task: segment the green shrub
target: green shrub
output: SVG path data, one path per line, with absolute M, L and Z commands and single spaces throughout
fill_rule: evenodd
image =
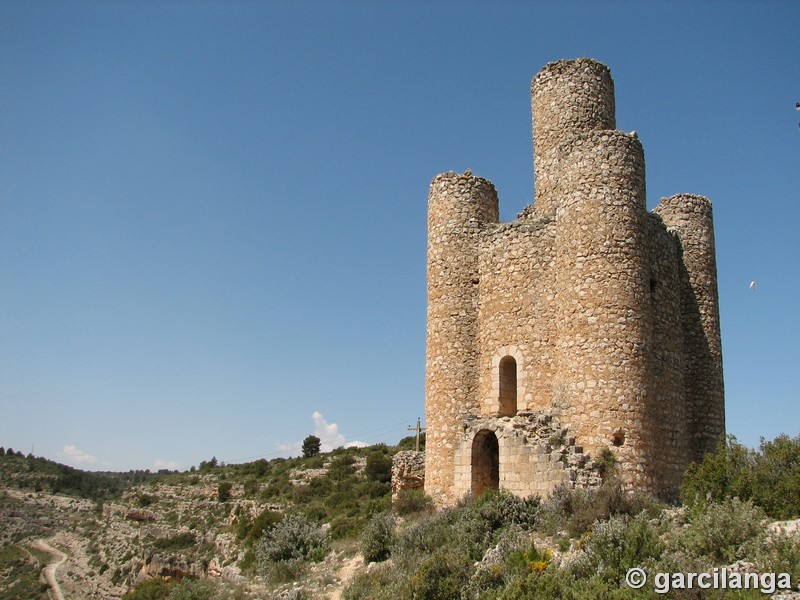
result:
M 465 518 L 476 517 L 484 521 L 494 530 L 513 524 L 518 525 L 525 529 L 534 527 L 538 518 L 541 501 L 538 496 L 532 496 L 523 499 L 505 490 L 492 490 L 465 504 Z
M 146 508 L 158 500 L 155 496 L 146 494 L 139 494 L 137 498 L 137 505 L 142 508 Z
M 472 561 L 462 553 L 453 548 L 442 548 L 421 562 L 417 571 L 411 578 L 412 598 L 424 598 L 428 600 L 451 600 L 460 598 L 460 591 L 468 583 L 472 566 Z
M 189 531 L 165 538 L 159 538 L 153 541 L 153 545 L 156 549 L 167 551 L 175 551 L 184 549 L 195 545 L 197 540 L 195 535 Z
M 453 532 L 459 513 L 456 509 L 447 509 L 434 513 L 423 515 L 403 528 L 396 532 L 395 541 L 392 551 L 393 562 L 402 566 L 411 565 L 414 569 L 422 557 L 428 556 L 441 547 L 454 543 Z
M 328 537 L 321 528 L 301 514 L 291 514 L 286 516 L 263 536 L 255 547 L 255 554 L 260 573 L 269 581 L 279 581 L 295 578 L 302 569 L 305 562 L 311 560 L 317 562 L 324 558 L 328 548 Z
M 265 508 L 252 522 L 244 536 L 245 547 L 251 547 L 263 536 L 265 532 L 269 530 L 282 520 L 283 514 Z
M 599 521 L 595 523 L 583 546 L 585 561 L 583 565 L 576 563 L 576 571 L 588 576 L 596 575 L 606 582 L 617 585 L 622 583 L 625 575 L 630 568 L 641 567 L 652 564 L 661 557 L 665 547 L 655 527 L 650 524 L 645 512 L 632 518 L 626 515 L 613 516 L 606 521 Z
M 598 470 L 600 476 L 604 478 L 611 475 L 615 471 L 617 464 L 617 458 L 609 448 L 605 447 L 599 451 L 598 456 L 594 458 L 594 463 Z
M 549 549 L 540 550 L 532 540 L 527 548 L 511 552 L 506 559 L 506 561 L 510 569 L 526 575 L 531 572 L 541 573 L 549 566 L 553 558 L 552 554 Z
M 361 537 L 361 554 L 366 562 L 379 562 L 387 559 L 391 553 L 391 548 L 394 541 L 394 519 L 390 513 L 382 513 L 372 518 L 364 530 Z
M 800 582 L 800 539 L 796 535 L 773 532 L 759 543 L 748 553 L 748 557 L 755 563 L 759 572 L 789 573 L 795 583 Z
M 386 483 L 391 481 L 392 459 L 377 449 L 369 454 L 366 461 L 365 472 L 366 477 L 371 481 Z
M 395 600 L 413 597 L 410 587 L 410 577 L 406 575 L 404 571 L 392 568 L 375 568 L 355 576 L 343 591 L 342 598 L 346 600 Z
M 513 525 L 523 528 L 532 528 L 538 518 L 539 504 L 539 497 L 522 499 L 504 490 L 495 490 L 485 493 L 477 498 L 466 498 L 458 507 L 458 516 L 454 523 L 451 535 L 453 544 L 473 560 L 481 560 L 485 552 L 496 540 L 497 536 L 502 529 Z
M 682 529 L 680 535 L 675 538 L 674 545 L 690 554 L 715 565 L 728 564 L 746 557 L 748 545 L 756 544 L 766 536 L 765 512 L 748 501 L 744 502 L 736 498 L 729 498 L 719 502 L 715 502 L 703 507 L 698 507 L 691 513 L 688 526 Z
M 144 581 L 123 596 L 123 600 L 163 600 L 168 597 L 170 593 L 175 586 L 175 582 L 168 582 L 159 578 L 153 578 Z
M 401 490 L 398 494 L 396 499 L 393 503 L 393 509 L 399 515 L 410 515 L 416 513 L 431 511 L 433 507 L 432 499 L 428 496 L 420 489 L 411 489 L 409 490 Z
M 542 507 L 540 517 L 541 530 L 553 535 L 565 529 L 572 537 L 579 537 L 591 529 L 594 522 L 606 520 L 614 515 L 624 515 L 633 516 L 645 510 L 655 515 L 664 507 L 653 498 L 645 494 L 626 492 L 618 479 L 608 479 L 597 489 L 572 489 L 564 485 L 557 486 Z
M 794 438 L 784 435 L 780 435 L 772 441 L 761 440 L 759 451 L 749 449 L 737 442 L 734 436 L 723 438 L 715 451 L 706 455 L 700 463 L 694 463 L 689 466 L 682 488 L 683 502 L 692 507 L 733 497 L 751 501 L 762 508 L 770 517 L 777 519 L 788 519 L 800 515 L 800 435 Z
M 354 458 L 348 454 L 336 456 L 331 462 L 331 465 L 328 471 L 328 477 L 334 481 L 340 482 L 350 479 L 355 473 Z
M 191 580 L 185 579 L 179 584 L 175 586 L 166 598 L 166 600 L 212 600 L 215 596 L 217 590 L 215 584 L 207 580 Z
M 367 522 L 367 517 L 359 514 L 352 516 L 345 515 L 336 516 L 330 523 L 330 537 L 337 540 L 346 539 L 355 539 L 361 534 Z
M 400 440 L 395 448 L 396 451 L 416 451 L 416 435 L 413 435 L 404 437 Z M 426 434 L 422 432 L 419 437 L 419 451 L 424 451 L 425 449 Z
M 780 435 L 772 441 L 761 440 L 760 451 L 756 458 L 753 476 L 754 502 L 765 510 L 767 514 L 776 519 L 790 519 L 800 516 L 800 436 L 793 439 L 785 435 Z
M 752 497 L 752 480 L 756 457 L 754 452 L 737 442 L 733 435 L 721 439 L 714 452 L 706 454 L 700 463 L 693 463 L 689 465 L 683 482 L 681 491 L 683 502 L 691 507 L 720 501 L 728 497 L 738 497 L 746 500 Z
M 218 484 L 217 496 L 220 502 L 227 502 L 231 498 L 231 494 L 233 483 L 225 481 Z

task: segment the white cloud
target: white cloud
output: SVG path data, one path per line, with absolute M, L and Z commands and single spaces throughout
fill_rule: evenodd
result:
M 155 468 L 160 470 L 161 469 L 175 470 L 179 469 L 179 464 L 174 461 L 167 461 L 159 459 L 155 459 L 154 464 Z
M 359 441 L 346 442 L 346 438 L 339 430 L 338 424 L 334 423 L 329 423 L 319 411 L 314 411 L 311 416 L 314 426 L 313 434 L 320 439 L 320 451 L 327 452 L 339 447 L 364 447 L 368 445 Z M 302 442 L 295 442 L 291 443 L 277 443 L 276 448 L 281 452 L 291 456 L 297 456 L 302 454 Z
M 316 411 L 311 414 L 315 427 L 314 435 L 320 438 L 321 442 L 321 451 L 327 452 L 344 445 L 345 441 L 345 437 L 339 431 L 338 425 L 334 423 L 328 423 L 322 414 Z
M 85 452 L 73 445 L 69 444 L 64 446 L 62 453 L 72 462 L 80 464 L 92 464 L 97 462 L 96 457 Z

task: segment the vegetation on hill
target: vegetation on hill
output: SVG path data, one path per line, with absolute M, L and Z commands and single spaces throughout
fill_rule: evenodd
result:
M 768 518 L 800 517 L 800 439 L 781 436 L 750 451 L 730 437 L 716 451 L 689 469 L 684 486 L 687 507 L 676 508 L 661 504 L 646 495 L 625 493 L 612 474 L 599 490 L 575 490 L 562 487 L 543 503 L 537 498 L 522 500 L 502 491 L 488 493 L 478 498 L 467 498 L 454 508 L 434 513 L 422 506 L 402 523 L 388 513 L 376 516 L 368 525 L 360 542 L 364 559 L 388 565 L 363 572 L 345 589 L 344 598 L 351 600 L 411 598 L 438 598 L 530 600 L 538 598 L 583 599 L 706 598 L 764 598 L 759 590 L 704 591 L 698 588 L 658 593 L 652 583 L 639 591 L 628 587 L 624 578 L 630 568 L 643 567 L 650 573 L 700 573 L 734 564 L 759 573 L 789 573 L 795 588 L 800 582 L 800 538 L 767 529 Z
M 13 451 L 0 455 L 0 480 L 10 490 L 0 493 L 0 515 L 5 529 L 0 550 L 6 568 L 0 575 L 0 598 L 47 597 L 37 575 L 49 559 L 36 553 L 25 541 L 67 530 L 81 543 L 62 550 L 87 556 L 88 564 L 82 575 L 120 594 L 135 582 L 137 573 L 170 574 L 171 581 L 155 576 L 130 589 L 125 599 L 171 599 L 264 598 L 264 583 L 269 598 L 325 598 L 339 566 L 357 551 L 374 566 L 360 569 L 344 590 L 344 599 L 508 599 L 749 598 L 763 597 L 749 591 L 726 592 L 722 597 L 698 592 L 655 594 L 652 585 L 637 591 L 623 585 L 628 568 L 639 565 L 653 572 L 697 572 L 742 561 L 763 572 L 788 572 L 800 583 L 800 539 L 767 531 L 767 519 L 800 517 L 800 438 L 779 437 L 750 451 L 728 437 L 716 452 L 690 468 L 684 486 L 685 507 L 668 507 L 645 495 L 625 493 L 610 463 L 604 487 L 593 491 L 560 488 L 548 499 L 521 499 L 500 490 L 464 500 L 451 509 L 436 512 L 421 491 L 403 492 L 394 507 L 390 503 L 391 455 L 402 449 L 413 449 L 415 438 L 410 436 L 394 446 L 340 449 L 305 457 L 226 465 L 213 458 L 188 472 L 88 473 Z M 242 575 L 236 584 L 224 572 Z M 8 595 L 10 589 L 24 590 L 24 595 Z
M 10 448 L 4 452 L 0 452 L 0 478 L 5 485 L 22 489 L 63 494 L 98 501 L 117 497 L 132 486 L 146 481 L 158 475 L 145 471 L 131 471 L 124 473 L 96 472 L 83 471 L 60 463 L 30 454 L 26 456 Z
M 772 441 L 761 440 L 759 450 L 749 449 L 738 442 L 733 435 L 721 440 L 715 453 L 707 455 L 701 463 L 690 465 L 683 486 L 683 500 L 689 507 L 721 501 L 732 496 L 751 501 L 762 509 L 769 516 L 776 519 L 788 519 L 800 516 L 800 435 L 793 439 L 786 435 L 780 435 Z

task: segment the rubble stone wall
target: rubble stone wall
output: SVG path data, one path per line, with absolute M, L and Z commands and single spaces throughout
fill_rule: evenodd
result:
M 531 90 L 534 142 L 535 202 L 510 223 L 498 223 L 498 195 L 489 180 L 451 172 L 436 176 L 430 186 L 428 232 L 428 318 L 426 364 L 426 402 L 427 436 L 425 489 L 438 505 L 452 504 L 463 494 L 501 486 L 521 495 L 548 493 L 556 483 L 584 486 L 598 482 L 592 459 L 608 447 L 617 458 L 621 476 L 628 485 L 670 499 L 676 497 L 687 464 L 709 450 L 724 431 L 724 399 L 711 202 L 702 197 L 684 194 L 665 199 L 651 214 L 646 211 L 644 152 L 636 134 L 615 131 L 614 84 L 607 67 L 588 58 L 550 63 L 533 79 Z M 542 419 L 572 442 L 558 460 L 553 460 L 555 446 L 542 438 Z

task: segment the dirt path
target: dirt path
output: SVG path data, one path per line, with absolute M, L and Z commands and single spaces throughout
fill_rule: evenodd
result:
M 357 555 L 349 559 L 346 559 L 340 569 L 338 574 L 341 582 L 336 590 L 334 590 L 330 597 L 330 600 L 341 600 L 343 590 L 354 576 L 356 570 L 364 564 L 363 558 L 359 555 Z
M 39 550 L 47 553 L 53 556 L 54 560 L 50 562 L 44 570 L 45 577 L 52 590 L 55 600 L 64 600 L 64 596 L 56 577 L 56 570 L 68 559 L 67 555 L 51 546 L 44 539 L 38 539 L 30 545 Z

